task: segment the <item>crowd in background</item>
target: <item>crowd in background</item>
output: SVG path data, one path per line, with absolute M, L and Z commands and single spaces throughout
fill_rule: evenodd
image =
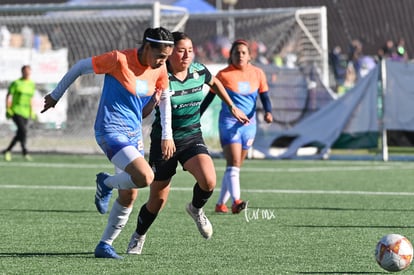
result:
M 195 50 L 196 60 L 201 63 L 205 64 L 216 63 L 227 63 L 227 61 L 230 56 L 231 41 L 225 36 L 217 36 L 210 39 L 207 39 L 204 43 L 199 45 L 195 45 Z M 267 51 L 267 47 L 263 42 L 254 40 L 249 40 L 248 42 L 251 53 L 251 57 L 254 63 L 269 64 L 268 58 L 266 58 Z
M 348 52 L 343 52 L 340 46 L 335 46 L 328 57 L 335 80 L 335 88 L 338 95 L 343 95 L 354 86 L 358 79 L 362 78 L 384 58 L 388 58 L 394 61 L 399 62 L 409 61 L 409 57 L 406 48 L 404 38 L 400 38 L 395 42 L 391 39 L 386 40 L 383 46 L 379 47 L 376 55 L 374 56 L 364 54 L 363 47 L 363 43 L 358 39 L 352 40 L 349 46 Z
M 382 46 L 379 47 L 376 55 L 368 55 L 364 53 L 363 46 L 363 42 L 359 39 L 353 39 L 350 43 L 348 49 L 344 49 L 339 46 L 334 46 L 329 54 L 330 69 L 332 73 L 334 80 L 332 87 L 338 95 L 343 95 L 354 86 L 357 81 L 368 73 L 378 62 L 384 58 L 388 58 L 395 61 L 408 61 L 409 57 L 407 52 L 404 38 L 401 37 L 395 41 L 391 39 L 387 39 Z M 0 27 L 0 47 L 23 47 L 44 50 L 56 49 L 62 47 L 61 43 L 56 42 L 61 40 L 59 29 L 54 30 L 52 38 L 57 38 L 49 40 L 48 35 L 35 35 L 32 29 L 26 26 L 22 28 L 21 33 L 11 33 L 4 25 Z M 287 45 L 279 52 L 274 52 L 272 55 L 268 47 L 261 41 L 252 40 L 248 41 L 251 52 L 251 58 L 253 63 L 266 65 L 271 64 L 280 67 L 293 68 L 297 66 L 297 55 L 295 54 L 294 45 Z M 223 36 L 216 36 L 195 47 L 195 60 L 203 64 L 222 63 L 227 63 L 230 51 L 231 43 L 227 37 Z

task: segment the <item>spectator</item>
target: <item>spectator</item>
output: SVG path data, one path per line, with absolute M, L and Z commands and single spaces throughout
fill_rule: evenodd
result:
M 342 52 L 342 50 L 340 46 L 335 46 L 334 48 L 329 55 L 329 61 L 335 78 L 336 84 L 337 86 L 342 85 L 345 80 L 347 68 L 347 61 L 345 56 Z
M 388 39 L 383 46 L 379 49 L 378 50 L 378 59 L 381 60 L 384 58 L 387 58 L 392 56 L 395 51 L 394 43 L 392 39 Z
M 360 65 L 360 60 L 363 55 L 363 46 L 361 41 L 357 39 L 353 39 L 350 44 L 349 48 L 348 57 L 348 63 L 350 63 L 354 66 L 354 70 L 355 70 L 357 77 L 360 73 L 360 69 L 361 63 Z
M 338 85 L 337 92 L 339 96 L 342 96 L 343 95 L 352 88 L 354 87 L 356 80 L 357 76 L 354 68 L 350 63 L 346 68 L 345 76 L 344 81 L 340 84 Z
M 408 55 L 405 46 L 405 42 L 404 38 L 400 38 L 396 46 L 395 51 L 392 56 L 391 55 L 392 60 L 399 61 L 407 61 L 408 59 Z

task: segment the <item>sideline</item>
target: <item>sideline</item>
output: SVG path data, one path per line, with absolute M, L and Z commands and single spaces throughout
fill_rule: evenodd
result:
M 319 164 L 312 167 L 297 167 L 287 168 L 279 167 L 271 168 L 249 167 L 243 167 L 243 172 L 259 172 L 272 173 L 279 172 L 277 173 L 285 172 L 289 173 L 306 172 L 321 172 L 328 171 L 326 172 L 339 171 L 356 171 L 400 169 L 405 170 L 410 169 L 414 169 L 414 163 L 388 163 L 366 164 L 362 165 L 346 166 L 341 165 L 341 161 L 328 166 L 321 167 Z M 113 164 L 88 164 L 84 163 L 80 164 L 72 163 L 46 163 L 24 162 L 14 162 L 8 163 L 4 162 L 0 162 L 0 167 L 11 167 L 44 168 L 48 169 L 51 168 L 74 169 L 113 169 Z M 225 166 L 216 167 L 216 171 L 225 171 Z M 277 162 L 274 166 L 278 166 Z

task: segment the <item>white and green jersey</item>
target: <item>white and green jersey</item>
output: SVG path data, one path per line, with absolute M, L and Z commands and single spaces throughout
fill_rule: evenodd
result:
M 200 108 L 201 103 L 204 98 L 203 85 L 211 82 L 212 76 L 206 67 L 202 64 L 194 62 L 189 66 L 187 78 L 183 81 L 177 79 L 169 71 L 169 86 L 171 93 L 172 124 L 173 135 L 174 141 L 178 146 L 195 137 L 201 137 Z M 151 139 L 154 140 L 161 140 L 161 134 L 160 113 L 158 108 L 156 108 L 155 120 L 152 126 Z

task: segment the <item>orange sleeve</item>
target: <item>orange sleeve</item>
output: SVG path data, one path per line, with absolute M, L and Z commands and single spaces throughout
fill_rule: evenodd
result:
M 110 51 L 112 52 L 108 52 L 101 55 L 95 56 L 92 57 L 92 61 L 93 69 L 96 74 L 104 74 L 109 73 L 114 71 L 117 66 L 117 60 L 118 58 L 117 51 Z

